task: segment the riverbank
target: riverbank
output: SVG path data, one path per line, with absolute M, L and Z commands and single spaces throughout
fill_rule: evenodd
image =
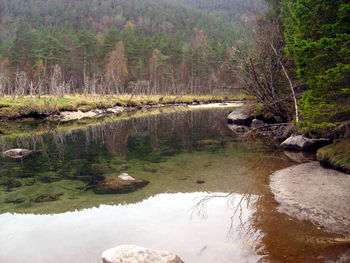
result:
M 117 112 L 121 108 L 127 109 L 140 108 L 146 106 L 165 105 L 184 104 L 189 105 L 198 104 L 219 103 L 232 100 L 246 100 L 250 98 L 247 95 L 243 94 L 223 96 L 203 95 L 200 96 L 190 95 L 177 96 L 173 95 L 151 95 L 153 96 L 124 94 L 125 95 L 89 95 L 85 96 L 81 95 L 75 95 L 60 97 L 46 96 L 36 97 L 28 96 L 14 97 L 6 96 L 0 98 L 0 121 L 11 121 L 26 118 L 43 119 L 53 115 L 58 115 L 62 112 L 82 112 L 84 113 L 96 110 L 104 111 L 108 109 L 112 109 L 117 108 Z
M 291 121 L 283 122 L 278 122 L 276 117 L 270 116 L 271 121 L 263 114 L 256 114 L 257 105 L 249 104 L 247 106 L 235 109 L 227 118 L 230 129 L 235 133 L 243 137 L 253 139 L 262 139 L 286 150 L 317 153 L 317 159 L 323 167 L 335 169 L 342 172 L 350 174 L 350 140 L 348 136 L 349 122 L 343 122 L 343 124 L 338 124 L 338 133 L 330 133 L 324 137 L 309 137 Z

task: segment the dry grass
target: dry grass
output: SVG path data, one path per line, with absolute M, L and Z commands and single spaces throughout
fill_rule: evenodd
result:
M 134 107 L 146 105 L 169 104 L 183 103 L 190 104 L 195 102 L 200 103 L 220 102 L 230 100 L 246 100 L 250 98 L 243 94 L 232 96 L 223 96 L 203 95 L 199 96 L 191 95 L 178 96 L 172 95 L 155 95 L 149 96 L 124 94 L 126 95 L 91 95 L 87 96 L 79 95 L 72 95 L 61 97 L 45 96 L 37 97 L 25 96 L 13 98 L 9 96 L 0 97 L 0 119 L 13 119 L 30 116 L 35 117 L 44 117 L 62 111 L 88 111 L 94 109 L 104 109 L 116 106 L 129 107 Z

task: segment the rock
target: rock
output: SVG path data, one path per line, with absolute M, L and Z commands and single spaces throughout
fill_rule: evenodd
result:
M 27 200 L 24 198 L 10 199 L 6 198 L 8 199 L 5 199 L 5 203 L 19 204 L 24 202 Z
M 109 114 L 113 114 L 120 113 L 124 111 L 124 108 L 119 106 L 115 106 L 117 107 L 111 108 L 106 109 L 106 113 Z
M 22 186 L 22 183 L 19 181 L 13 178 L 9 178 L 8 180 L 5 180 L 5 182 L 0 184 L 5 185 L 6 185 L 8 189 L 17 188 Z
M 228 124 L 243 125 L 248 126 L 251 124 L 252 120 L 252 119 L 248 113 L 247 112 L 246 108 L 242 107 L 237 108 L 237 109 L 230 113 L 227 119 L 228 119 Z
M 130 175 L 126 173 L 123 173 L 117 177 L 120 179 L 126 181 L 135 181 L 136 179 L 131 176 Z
M 321 147 L 330 143 L 331 142 L 327 139 L 322 138 L 320 139 L 309 139 L 302 135 L 292 135 L 281 144 L 282 148 L 286 150 L 297 150 L 306 151 L 315 150 L 320 147 Z
M 36 202 L 37 203 L 48 202 L 55 201 L 59 199 L 59 197 L 63 195 L 63 193 L 59 193 L 57 194 L 46 194 L 40 195 L 31 200 L 32 201 Z
M 4 156 L 16 159 L 25 157 L 31 154 L 33 151 L 26 149 L 11 149 L 4 152 L 3 151 L 3 156 Z
M 129 175 L 125 173 L 122 174 L 118 176 L 111 176 L 106 178 L 102 181 L 97 184 L 94 190 L 95 194 L 109 194 L 128 193 L 136 191 L 138 189 L 143 187 L 149 183 L 148 181 L 140 179 L 136 179 Z
M 350 236 L 350 175 L 334 170 L 322 168 L 318 162 L 312 162 L 294 166 L 275 172 L 270 179 L 270 186 L 275 198 L 280 204 L 279 211 L 288 214 L 289 216 L 296 217 L 300 220 L 307 220 L 318 226 L 323 227 L 326 231 L 346 236 Z
M 252 129 L 256 129 L 262 127 L 266 125 L 264 122 L 264 121 L 256 119 L 253 119 L 252 124 L 251 122 L 251 127 Z
M 103 263 L 124 263 L 122 262 L 129 263 L 183 263 L 183 261 L 176 255 L 172 253 L 161 251 L 140 247 L 133 245 L 122 245 L 114 248 L 109 249 L 103 252 L 102 257 Z
M 315 160 L 314 155 L 311 154 L 313 153 L 302 152 L 284 151 L 284 153 L 289 159 L 298 163 L 304 163 L 308 162 L 313 161 Z
M 91 111 L 83 112 L 79 110 L 77 111 L 64 111 L 59 114 L 58 117 L 60 119 L 63 121 L 79 120 L 85 118 L 91 118 L 99 116 L 97 115 L 99 114 L 93 111 Z M 52 118 L 54 118 L 53 116 Z
M 228 125 L 228 128 L 234 132 L 235 134 L 239 135 L 243 135 L 243 134 L 248 132 L 249 131 L 249 127 L 241 125 Z

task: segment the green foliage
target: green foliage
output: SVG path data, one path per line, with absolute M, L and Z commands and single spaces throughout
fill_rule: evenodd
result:
M 345 0 L 321 1 L 299 0 L 297 1 L 283 0 L 285 34 L 288 44 L 286 50 L 288 55 L 294 58 L 298 71 L 298 76 L 307 83 L 309 89 L 300 102 L 300 111 L 306 123 L 318 123 L 322 126 L 325 123 L 329 123 L 349 119 L 350 107 L 350 97 L 349 93 L 350 77 L 350 4 Z

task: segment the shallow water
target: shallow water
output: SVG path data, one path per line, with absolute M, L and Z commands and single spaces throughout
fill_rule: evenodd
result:
M 122 244 L 132 244 L 171 251 L 177 254 L 187 262 L 346 262 L 347 247 L 336 247 L 326 241 L 333 236 L 309 223 L 299 221 L 277 211 L 278 204 L 274 200 L 269 188 L 269 176 L 272 172 L 296 164 L 284 154 L 260 143 L 243 141 L 233 135 L 226 125 L 226 118 L 230 109 L 211 109 L 191 111 L 179 111 L 175 109 L 163 114 L 155 114 L 136 117 L 132 114 L 119 120 L 105 118 L 99 123 L 76 129 L 61 129 L 59 123 L 53 124 L 40 123 L 35 125 L 50 127 L 51 131 L 18 137 L 1 137 L 0 144 L 2 151 L 16 147 L 34 149 L 35 153 L 21 160 L 0 158 L 0 262 L 101 262 L 102 250 Z M 133 193 L 114 195 L 97 195 L 92 192 L 97 179 L 103 176 L 118 175 L 123 172 L 150 181 L 149 185 Z M 28 130 L 29 124 L 23 124 L 23 130 Z

